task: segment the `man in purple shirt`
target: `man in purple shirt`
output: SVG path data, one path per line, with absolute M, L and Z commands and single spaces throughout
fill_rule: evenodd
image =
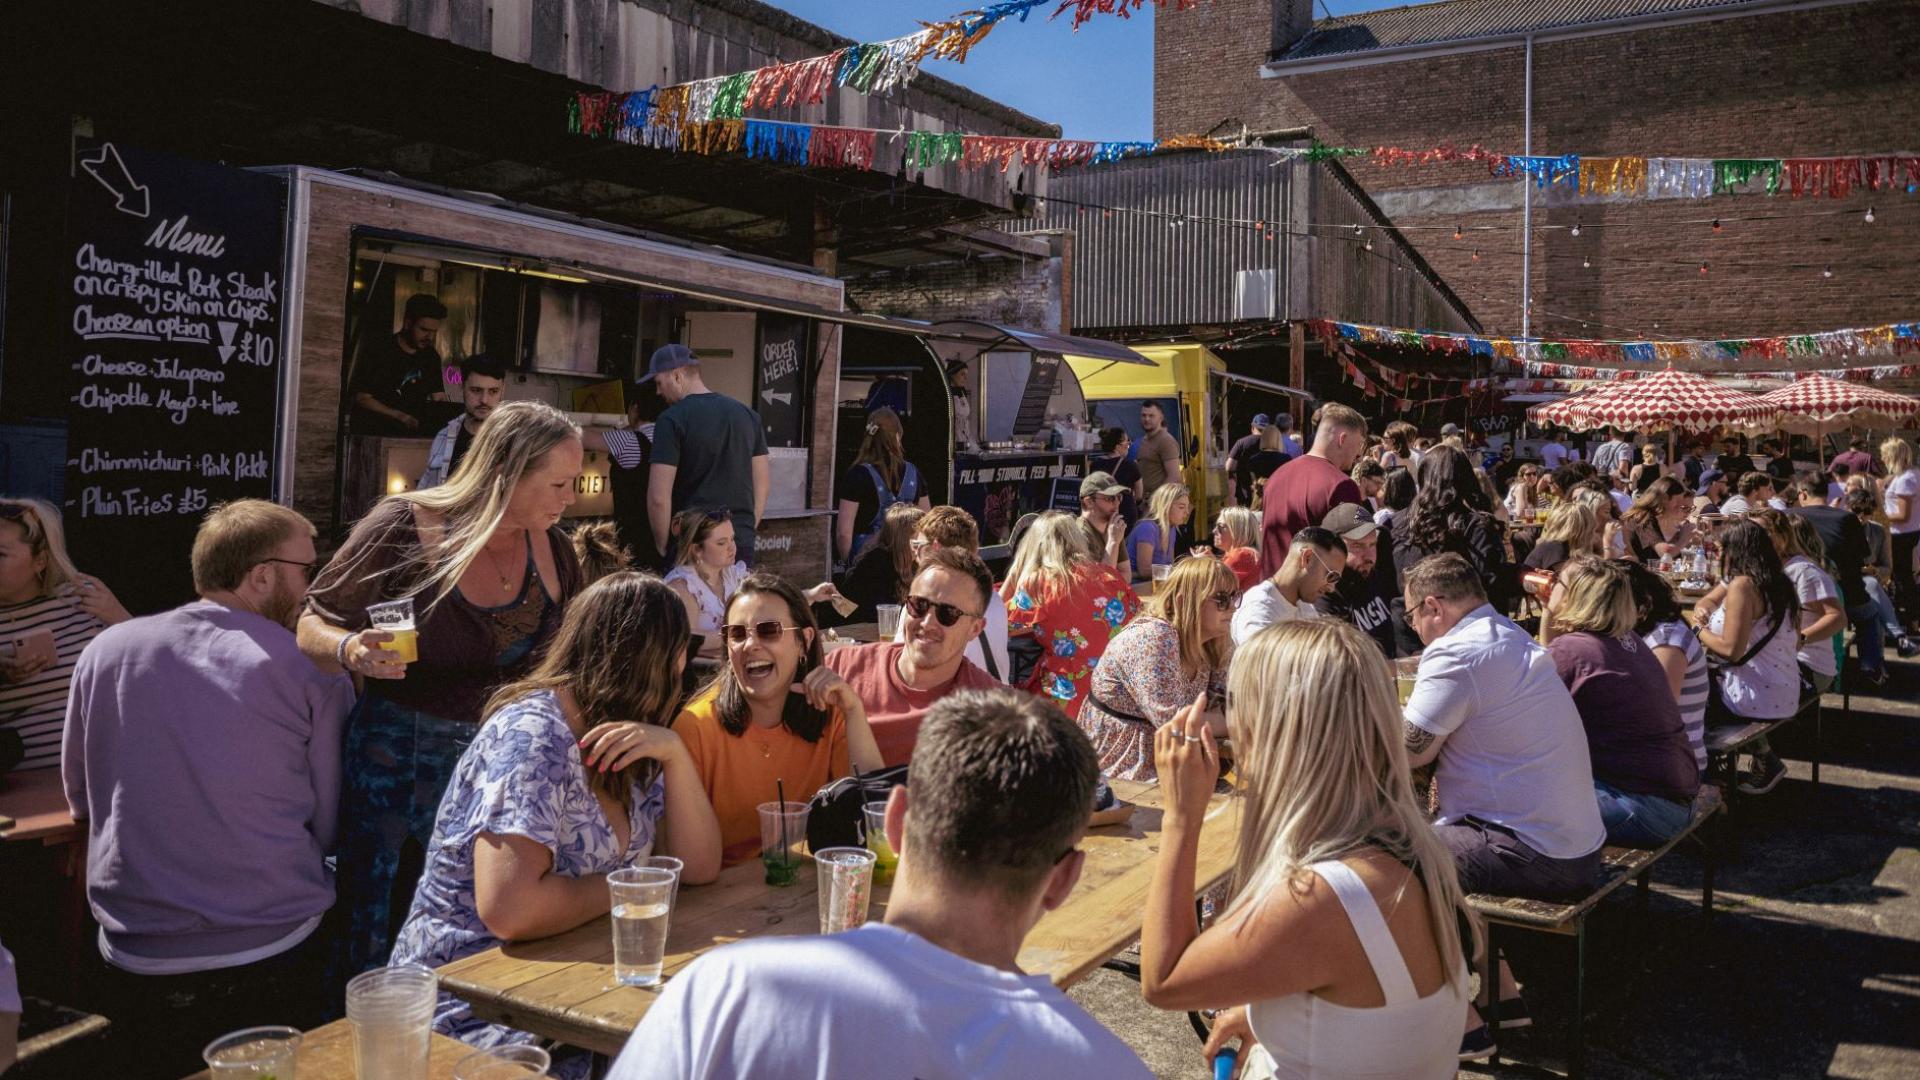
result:
M 345 676 L 323 674 L 300 652 L 291 629 L 316 560 L 313 525 L 291 509 L 260 500 L 242 500 L 216 507 L 200 525 L 191 554 L 197 602 L 108 628 L 83 652 L 72 677 L 61 767 L 70 810 L 89 825 L 87 895 L 100 931 L 102 1011 L 113 1017 L 116 1037 L 156 1072 L 174 1076 L 194 1069 L 204 1043 L 229 1030 L 260 1024 L 310 1025 L 323 1019 L 331 997 L 322 987 L 324 936 L 315 932 L 334 901 L 333 875 L 323 860 L 336 838 L 342 726 L 353 695 Z

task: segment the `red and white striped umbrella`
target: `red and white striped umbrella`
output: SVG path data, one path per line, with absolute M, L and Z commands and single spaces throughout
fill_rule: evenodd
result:
M 1702 376 L 1688 372 L 1668 369 L 1644 378 L 1620 382 L 1588 396 L 1558 402 L 1562 418 L 1550 421 L 1579 431 L 1608 425 L 1628 429 L 1668 429 L 1682 431 L 1705 431 L 1725 426 L 1754 427 L 1771 423 L 1779 408 L 1762 397 L 1723 387 Z
M 1529 422 L 1537 424 L 1547 424 L 1584 430 L 1576 422 L 1576 415 L 1581 405 L 1598 394 L 1613 389 L 1613 383 L 1591 385 L 1575 391 L 1558 400 L 1533 406 L 1527 409 L 1526 415 Z
M 1838 380 L 1815 373 L 1761 397 L 1780 409 L 1779 426 L 1788 430 L 1817 434 L 1854 427 L 1897 427 L 1909 424 L 1920 415 L 1920 399 L 1866 385 Z

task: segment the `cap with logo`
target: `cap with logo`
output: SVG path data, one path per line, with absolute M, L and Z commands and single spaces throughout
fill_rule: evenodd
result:
M 1270 425 L 1270 418 L 1268 414 L 1264 413 L 1256 413 L 1252 419 L 1252 427 L 1259 429 L 1263 429 Z
M 1372 535 L 1378 528 L 1371 515 L 1362 505 L 1347 503 L 1335 507 L 1324 516 L 1320 525 L 1345 540 L 1360 540 Z
M 1080 487 L 1080 498 L 1096 495 L 1118 496 L 1129 490 L 1124 486 L 1119 484 L 1111 474 L 1103 471 L 1097 471 L 1091 473 L 1082 480 Z

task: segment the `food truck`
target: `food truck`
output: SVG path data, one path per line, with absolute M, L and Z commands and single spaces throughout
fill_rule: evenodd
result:
M 1078 513 L 1079 485 L 1099 444 L 1077 370 L 1084 364 L 1149 368 L 1153 362 L 1136 351 L 1116 343 L 981 321 L 962 320 L 932 323 L 896 319 L 847 327 L 839 379 L 840 434 L 835 476 L 850 466 L 858 452 L 867 414 L 884 404 L 902 414 L 906 456 L 921 470 L 932 503 L 961 506 L 979 522 L 983 556 L 991 561 L 1008 557 L 1007 537 L 1022 514 L 1053 508 Z
M 1119 425 L 1137 442 L 1143 433 L 1139 417 L 1141 406 L 1149 402 L 1160 403 L 1169 431 L 1181 445 L 1185 468 L 1182 480 L 1194 493 L 1193 521 L 1210 522 L 1224 505 L 1229 481 L 1223 470 L 1229 447 L 1246 432 L 1255 413 L 1293 412 L 1304 430 L 1311 396 L 1301 389 L 1229 371 L 1226 361 L 1200 343 L 1182 342 L 1134 345 L 1131 350 L 1149 361 L 1148 366 L 1117 364 L 1091 358 L 1070 359 L 1097 429 Z

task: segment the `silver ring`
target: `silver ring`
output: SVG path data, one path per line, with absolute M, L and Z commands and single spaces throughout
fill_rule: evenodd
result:
M 1200 737 L 1189 734 L 1181 736 L 1187 742 L 1199 742 L 1201 741 Z

